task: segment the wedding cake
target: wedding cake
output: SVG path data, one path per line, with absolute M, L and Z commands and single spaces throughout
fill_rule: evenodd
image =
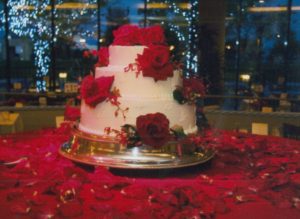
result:
M 183 82 L 181 72 L 175 68 L 170 60 L 169 49 L 165 42 L 165 37 L 162 28 L 158 26 L 144 28 L 128 25 L 121 27 L 114 32 L 114 43 L 107 48 L 101 48 L 99 51 L 99 62 L 95 72 L 95 76 L 87 76 L 83 81 L 81 87 L 81 116 L 79 125 L 79 129 L 84 132 L 101 136 L 106 135 L 113 135 L 121 131 L 123 127 L 127 125 L 140 127 L 145 126 L 146 131 L 160 133 L 164 132 L 162 125 L 169 128 L 181 126 L 185 133 L 192 133 L 196 131 L 195 112 L 195 106 L 190 104 L 180 104 L 174 98 L 174 90 L 182 86 Z M 156 136 L 158 140 L 161 136 Z

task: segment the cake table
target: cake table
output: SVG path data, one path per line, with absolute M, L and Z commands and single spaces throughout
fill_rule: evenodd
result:
M 203 142 L 212 143 L 217 150 L 216 155 L 210 162 L 186 168 L 159 170 L 125 170 L 112 168 L 98 167 L 73 162 L 59 155 L 58 151 L 61 145 L 68 140 L 70 133 L 70 127 L 65 124 L 57 129 L 49 129 L 25 133 L 0 136 L 0 218 L 170 218 L 288 218 L 300 218 L 300 142 L 295 140 L 273 137 L 261 136 L 216 130 L 209 131 L 201 138 Z

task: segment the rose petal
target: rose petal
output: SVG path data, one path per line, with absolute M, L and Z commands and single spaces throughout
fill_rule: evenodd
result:
M 125 188 L 120 193 L 124 195 L 124 196 L 128 198 L 142 200 L 142 199 L 147 200 L 149 196 L 149 191 L 147 187 L 141 186 L 129 186 Z
M 74 217 L 82 215 L 83 211 L 82 207 L 80 203 L 76 201 L 71 201 L 73 202 L 69 202 L 62 204 L 59 208 L 59 210 L 62 215 L 62 216 L 67 217 Z
M 295 174 L 291 175 L 290 179 L 293 184 L 297 186 L 300 186 L 300 173 Z
M 11 204 L 10 209 L 11 212 L 17 214 L 27 214 L 29 213 L 31 209 L 29 205 L 25 202 L 19 201 L 21 202 L 15 202 Z

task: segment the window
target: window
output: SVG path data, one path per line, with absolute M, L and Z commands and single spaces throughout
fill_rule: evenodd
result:
M 6 61 L 5 63 L 6 58 L 6 54 L 5 33 L 5 25 L 4 2 L 2 1 L 0 1 L 0 91 L 4 91 L 6 86 L 5 75 L 6 77 Z
M 16 82 L 22 82 L 23 86 L 26 90 L 31 89 L 35 90 L 36 87 L 40 91 L 45 90 L 47 84 L 47 80 L 50 64 L 50 51 L 51 29 L 51 19 L 50 0 L 45 1 L 41 4 L 34 1 L 22 5 L 17 1 L 9 0 L 7 4 L 8 5 L 9 27 L 9 34 L 8 38 L 9 42 L 9 59 L 11 63 L 11 71 L 12 85 Z
M 98 9 L 97 0 L 82 0 L 74 2 L 64 0 L 59 2 L 59 4 L 55 5 L 56 11 L 54 22 L 55 35 L 54 40 L 54 53 L 52 58 L 55 59 L 55 63 L 53 63 L 55 70 L 54 74 L 57 82 L 56 86 L 63 90 L 64 81 L 77 81 L 79 77 L 90 73 L 88 66 L 84 65 L 83 56 L 83 50 L 97 50 L 98 45 L 97 18 Z M 59 76 L 61 75 L 65 75 L 66 72 L 67 78 Z

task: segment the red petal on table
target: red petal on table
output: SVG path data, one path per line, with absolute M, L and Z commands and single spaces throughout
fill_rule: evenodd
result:
M 282 201 L 278 204 L 279 209 L 280 208 L 291 208 L 292 207 L 292 203 L 291 202 L 287 200 L 284 200 Z
M 67 178 L 70 178 L 76 180 L 81 180 L 79 181 L 83 182 L 87 181 L 88 177 L 87 172 L 80 168 L 75 166 L 76 167 L 65 167 L 64 169 L 64 173 Z
M 60 195 L 65 195 L 68 191 L 72 191 L 74 194 L 75 196 L 76 191 L 80 190 L 81 185 L 82 185 L 81 181 L 77 180 L 75 180 L 71 179 L 63 183 L 55 188 L 59 191 Z
M 229 210 L 229 209 L 226 205 L 225 201 L 221 200 L 217 200 L 215 203 L 215 206 L 214 207 L 216 212 L 222 214 L 224 214 L 228 212 Z
M 213 218 L 213 217 L 215 214 L 214 206 L 213 203 L 209 202 L 204 202 L 201 207 L 200 215 L 204 217 L 202 218 Z
M 56 203 L 56 199 L 55 199 L 56 197 L 52 195 L 48 195 L 39 194 L 32 196 L 29 200 L 33 205 L 38 206 L 45 205 L 49 205 L 49 203 L 54 202 Z
M 293 200 L 293 204 L 296 209 L 300 210 L 300 199 L 298 198 L 294 198 Z
M 12 201 L 20 199 L 23 199 L 24 198 L 23 189 L 18 188 L 16 189 L 10 189 L 7 193 L 7 197 L 6 197 L 8 201 Z
M 159 208 L 154 208 L 153 207 L 152 212 L 151 214 L 153 218 L 158 218 L 156 219 L 162 218 L 160 219 L 167 218 L 172 218 L 172 217 L 174 214 L 176 210 L 175 208 L 169 207 L 161 207 Z
M 200 215 L 200 209 L 197 209 L 189 208 L 188 207 L 186 208 L 182 211 L 176 213 L 172 218 L 173 219 L 187 219 L 185 218 L 192 219 L 201 219 L 202 217 Z
M 289 175 L 284 173 L 279 173 L 277 174 L 270 174 L 270 177 L 267 179 L 265 184 L 266 188 L 272 188 L 282 186 L 287 184 L 291 181 L 289 179 Z
M 176 198 L 176 203 L 175 203 L 178 208 L 183 208 L 183 207 L 188 205 L 190 202 L 190 200 L 187 194 L 188 194 L 188 190 L 187 188 L 186 192 L 181 188 L 179 188 L 172 191 L 172 192 Z M 190 190 L 189 192 L 191 192 Z
M 31 218 L 43 219 L 56 218 L 55 215 L 58 213 L 57 208 L 57 201 L 54 197 L 50 197 L 50 196 L 48 197 L 43 197 L 44 201 L 43 205 L 33 206 L 32 209 L 32 214 L 35 215 Z
M 29 205 L 25 202 L 21 201 L 20 202 L 16 202 L 11 204 L 10 210 L 12 213 L 19 214 L 27 214 L 29 213 L 31 209 Z
M 123 189 L 121 192 L 124 196 L 128 198 L 141 200 L 144 199 L 148 199 L 149 195 L 149 192 L 147 187 L 136 185 L 138 186 L 129 186 Z
M 236 195 L 235 198 L 236 203 L 242 203 L 254 201 L 255 199 L 254 195 Z
M 59 208 L 60 213 L 61 211 L 62 216 L 67 217 L 74 217 L 82 215 L 83 212 L 82 207 L 80 203 L 76 201 L 71 201 L 73 202 L 69 202 L 62 204 Z
M 293 184 L 297 186 L 300 186 L 300 173 L 295 174 L 291 175 L 290 179 Z
M 151 214 L 151 210 L 148 208 L 144 206 L 142 202 L 141 202 L 137 204 L 132 206 L 130 210 L 125 212 L 125 214 L 129 217 L 127 218 L 134 219 L 142 219 L 140 218 L 147 219 L 152 219 Z
M 107 213 L 114 210 L 112 206 L 108 204 L 98 203 L 92 203 L 90 207 L 93 211 L 101 213 Z
M 265 190 L 267 191 L 262 191 L 260 195 L 262 197 L 269 201 L 273 204 L 277 204 L 281 201 L 279 200 L 282 200 L 282 195 L 280 193 L 274 192 L 271 190 Z
M 114 195 L 113 192 L 108 189 L 103 188 L 99 187 L 95 188 L 94 189 L 94 195 L 97 200 L 109 200 L 113 199 Z
M 173 206 L 178 206 L 178 200 L 175 196 L 175 195 L 169 192 L 163 191 L 164 192 L 156 191 L 155 193 L 149 196 L 151 203 L 157 203 L 161 205 L 162 206 L 170 205 Z

